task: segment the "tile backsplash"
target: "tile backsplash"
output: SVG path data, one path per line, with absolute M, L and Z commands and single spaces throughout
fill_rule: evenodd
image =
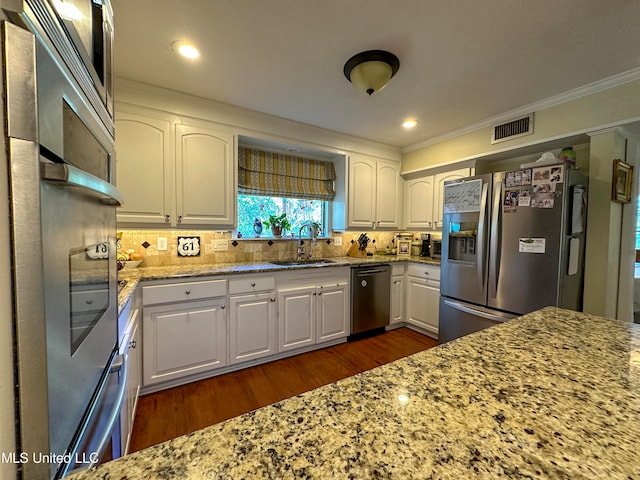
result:
M 236 239 L 228 232 L 193 230 L 140 230 L 118 229 L 122 234 L 120 251 L 134 250 L 145 256 L 141 266 L 187 265 L 280 260 L 295 258 L 297 250 L 297 238 L 272 239 Z M 394 246 L 393 240 L 397 232 L 368 231 L 360 232 L 334 233 L 332 238 L 321 238 L 314 244 L 308 239 L 304 239 L 305 247 L 311 244 L 313 258 L 326 258 L 346 256 L 352 242 L 357 240 L 361 233 L 366 233 L 373 242 L 369 244 L 368 250 L 374 253 L 376 249 L 384 250 L 389 246 Z M 200 255 L 192 257 L 179 257 L 177 251 L 179 237 L 200 236 Z M 167 250 L 158 250 L 158 238 L 167 238 Z M 214 244 L 226 244 L 228 248 L 226 251 L 214 251 Z M 342 246 L 335 246 L 334 238 L 342 238 Z M 419 240 L 419 233 L 414 233 L 414 239 Z

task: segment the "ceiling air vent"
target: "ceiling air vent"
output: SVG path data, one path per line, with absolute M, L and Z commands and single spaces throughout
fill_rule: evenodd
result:
M 497 125 L 492 125 L 492 134 L 491 143 L 493 144 L 532 134 L 533 132 L 533 114 Z

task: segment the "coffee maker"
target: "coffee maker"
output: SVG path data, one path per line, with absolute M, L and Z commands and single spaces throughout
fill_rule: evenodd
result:
M 421 249 L 419 256 L 422 257 L 430 257 L 431 255 L 431 235 L 429 234 L 421 234 L 421 238 L 422 242 Z

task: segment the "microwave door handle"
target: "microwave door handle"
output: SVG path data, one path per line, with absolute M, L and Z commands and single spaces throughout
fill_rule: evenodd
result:
M 478 230 L 478 244 L 476 249 L 477 253 L 477 271 L 478 281 L 484 291 L 485 283 L 485 250 L 484 246 L 485 242 L 486 217 L 488 188 L 488 184 L 484 181 L 482 189 L 479 217 Z
M 49 163 L 41 162 L 41 175 L 42 179 L 63 184 L 67 186 L 79 187 L 100 197 L 104 203 L 119 206 L 123 205 L 123 198 L 119 191 L 111 184 L 99 178 L 73 166 L 68 164 L 56 163 Z
M 501 238 L 500 223 L 502 211 L 501 204 L 503 192 L 503 185 L 501 180 L 497 188 L 496 187 L 496 182 L 494 182 L 494 202 L 491 214 L 491 232 L 490 255 L 490 267 L 489 278 L 494 280 L 490 285 L 490 294 L 492 298 L 496 298 L 498 285 L 500 263 L 499 259 Z

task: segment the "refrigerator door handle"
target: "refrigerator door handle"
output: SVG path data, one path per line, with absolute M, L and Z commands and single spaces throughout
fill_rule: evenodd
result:
M 492 211 L 491 226 L 490 260 L 489 278 L 494 281 L 489 286 L 490 291 L 489 293 L 492 298 L 496 298 L 498 285 L 500 265 L 499 257 L 500 253 L 501 236 L 500 235 L 500 218 L 502 213 L 501 202 L 503 194 L 502 182 L 501 180 L 498 189 L 494 184 L 494 202 Z
M 467 313 L 483 318 L 497 322 L 504 322 L 515 318 L 515 315 L 503 314 L 504 315 L 495 314 L 482 310 L 476 309 L 461 303 L 446 299 L 448 300 L 444 300 L 444 304 L 450 307 L 461 311 Z
M 484 246 L 486 237 L 485 233 L 486 225 L 486 215 L 487 205 L 488 187 L 488 183 L 483 183 L 478 228 L 478 241 L 477 250 L 478 254 L 477 261 L 477 274 L 479 283 L 484 291 L 486 274 L 485 276 L 485 250 Z

